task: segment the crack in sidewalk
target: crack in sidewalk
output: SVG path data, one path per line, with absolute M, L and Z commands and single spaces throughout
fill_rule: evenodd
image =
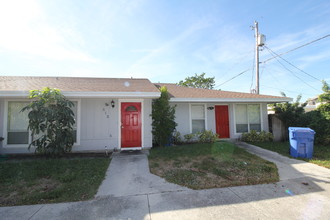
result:
M 45 205 L 42 205 L 33 215 L 28 218 L 28 220 L 32 219 Z

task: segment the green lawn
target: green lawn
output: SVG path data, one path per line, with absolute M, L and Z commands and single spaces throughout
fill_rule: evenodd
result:
M 49 159 L 34 158 L 27 160 L 10 160 L 0 162 L 0 206 L 24 205 L 31 204 L 62 202 L 77 201 L 91 199 L 95 195 L 109 165 L 110 158 L 93 158 Z
M 279 178 L 276 165 L 271 162 L 262 159 L 249 153 L 233 144 L 233 143 L 223 141 L 212 144 L 196 144 L 158 148 L 151 148 L 149 157 L 150 171 L 154 174 L 164 178 L 168 181 L 174 183 L 194 189 L 200 189 L 224 187 L 233 186 L 258 184 L 275 182 L 279 181 Z
M 302 160 L 316 164 L 323 167 L 330 168 L 330 146 L 316 145 L 314 145 L 314 150 L 313 157 L 312 159 L 308 159 L 296 158 Z M 289 142 L 268 142 L 264 143 L 250 143 L 252 144 L 263 148 L 266 149 L 277 152 L 285 156 L 290 156 L 290 146 Z

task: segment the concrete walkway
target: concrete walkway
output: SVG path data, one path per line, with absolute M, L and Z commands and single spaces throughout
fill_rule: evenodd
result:
M 172 192 L 188 190 L 190 189 L 183 187 L 168 182 L 158 176 L 154 175 L 149 172 L 149 167 L 147 155 L 147 151 L 142 151 L 130 152 L 124 151 L 120 153 L 114 153 L 112 158 L 111 165 L 108 169 L 106 174 L 106 178 L 101 185 L 97 193 L 96 198 L 107 196 L 125 196 L 142 195 L 159 193 L 168 192 Z
M 261 149 L 255 146 L 239 143 L 239 145 L 249 151 L 275 163 L 278 167 L 281 181 L 277 183 L 203 190 L 192 190 L 169 183 L 149 173 L 147 156 L 143 153 L 122 155 L 123 153 L 115 155 L 107 172 L 107 177 L 100 187 L 95 199 L 82 202 L 10 207 L 0 207 L 0 219 L 154 219 L 259 219 L 330 219 L 330 170 L 316 165 L 297 160 L 284 157 L 276 153 Z

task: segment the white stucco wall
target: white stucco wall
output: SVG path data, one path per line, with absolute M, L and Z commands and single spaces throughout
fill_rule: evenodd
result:
M 175 109 L 175 120 L 177 124 L 176 130 L 181 133 L 182 136 L 190 133 L 190 123 L 189 108 L 189 104 L 187 103 L 177 103 L 175 104 L 171 104 L 171 106 L 176 106 Z
M 107 149 L 113 149 L 118 147 L 118 102 L 115 98 L 114 100 L 116 104 L 114 108 L 112 108 L 110 103 L 113 99 L 81 99 L 81 113 L 80 117 L 81 121 L 80 126 L 80 144 L 73 147 L 73 151 L 80 151 L 91 150 L 96 151 L 105 150 L 105 146 L 107 146 Z M 107 102 L 108 106 L 105 106 Z
M 268 117 L 268 113 L 267 104 L 265 103 L 263 103 L 261 107 L 262 111 L 262 124 L 263 122 L 262 128 L 263 130 L 269 132 L 269 126 Z
M 81 102 L 81 132 L 80 145 L 73 148 L 74 151 L 83 151 L 87 150 L 98 151 L 104 151 L 107 145 L 107 149 L 112 150 L 116 148 L 119 149 L 121 141 L 120 138 L 120 119 L 119 106 L 120 104 L 118 99 L 82 99 Z M 151 113 L 151 107 L 152 99 L 142 99 L 142 124 L 143 128 L 142 139 L 143 148 L 152 148 L 152 139 L 151 126 L 152 120 L 150 115 Z M 106 102 L 110 104 L 111 100 L 114 100 L 115 104 L 114 108 L 105 105 Z M 131 99 L 126 102 L 133 102 L 135 101 Z M 125 102 L 125 99 L 121 99 L 120 102 Z M 137 100 L 138 103 L 140 100 Z
M 0 99 L 0 137 L 4 137 L 4 132 L 3 128 L 4 124 L 3 121 L 4 123 L 4 100 L 2 99 Z M 0 141 L 0 152 L 1 154 L 1 150 L 3 145 L 3 141 Z
M 80 140 L 72 148 L 72 152 L 87 151 L 104 151 L 106 145 L 108 150 L 112 150 L 115 148 L 120 148 L 120 126 L 119 122 L 120 118 L 119 107 L 119 100 L 110 98 L 84 98 L 80 99 L 73 99 L 73 101 L 77 101 L 80 103 L 80 107 L 78 123 L 80 128 L 80 134 L 76 137 Z M 142 142 L 144 148 L 152 148 L 152 135 L 151 131 L 152 129 L 151 125 L 152 121 L 151 114 L 152 99 L 139 99 L 142 103 L 142 119 L 143 133 Z M 28 145 L 10 146 L 11 145 L 4 146 L 5 140 L 0 145 L 0 153 L 33 153 L 35 150 L 28 151 Z M 4 100 L 0 98 L 0 137 L 4 135 L 5 129 L 3 128 L 4 124 Z M 110 103 L 113 99 L 116 107 L 112 108 Z M 128 102 L 135 100 L 129 99 Z M 125 99 L 121 99 L 121 101 L 125 101 Z M 107 102 L 109 105 L 105 106 Z
M 183 135 L 191 133 L 190 126 L 191 121 L 190 114 L 190 103 L 172 103 L 171 105 L 176 107 L 176 119 L 177 125 L 176 129 Z M 235 128 L 235 113 L 234 115 L 235 103 L 192 103 L 195 104 L 204 104 L 208 107 L 213 107 L 217 105 L 228 105 L 229 122 L 229 126 L 230 138 L 238 138 L 242 135 L 240 133 L 236 133 Z M 211 110 L 206 110 L 206 129 L 211 130 L 215 133 L 216 132 L 215 109 Z M 261 107 L 261 124 L 262 130 L 269 131 L 268 123 L 267 104 L 262 102 Z
M 143 106 L 143 130 L 143 142 L 144 148 L 151 148 L 152 146 L 152 119 L 151 115 L 152 111 L 152 99 L 144 99 Z
M 206 127 L 207 130 L 212 130 L 215 134 L 216 130 L 215 111 L 215 109 L 209 110 L 207 108 L 209 107 L 213 107 L 216 105 L 228 105 L 229 117 L 230 123 L 231 123 L 232 123 L 234 118 L 232 113 L 233 111 L 232 104 L 222 103 L 172 103 L 171 105 L 176 107 L 176 119 L 177 125 L 176 129 L 181 133 L 182 137 L 183 135 L 191 133 L 190 122 L 191 124 L 190 111 L 190 105 L 193 104 L 202 104 L 206 105 Z M 234 125 L 230 124 L 230 134 L 232 137 L 234 134 Z

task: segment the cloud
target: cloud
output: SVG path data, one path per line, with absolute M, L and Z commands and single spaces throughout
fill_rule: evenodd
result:
M 215 48 L 209 48 L 214 51 L 212 52 L 213 58 L 216 62 L 223 63 L 233 63 L 233 61 L 237 62 L 239 60 L 250 60 L 253 58 L 254 44 L 254 40 L 252 32 L 250 38 L 241 34 L 239 29 L 233 25 L 224 25 L 218 33 L 218 38 L 216 39 Z
M 149 53 L 138 60 L 133 64 L 130 66 L 126 72 L 135 73 L 139 74 L 140 73 L 146 71 L 146 66 L 150 64 L 153 60 L 154 59 L 164 53 L 173 49 L 179 44 L 191 36 L 198 31 L 204 28 L 208 27 L 208 23 L 204 21 L 200 21 L 200 22 L 195 23 L 181 32 L 178 36 L 173 39 L 169 40 L 159 47 L 155 49 L 143 49 L 139 51 L 146 51 L 144 52 L 150 51 Z M 172 66 L 168 63 L 166 64 L 160 64 L 167 67 Z
M 24 53 L 28 55 L 38 56 L 58 60 L 76 60 L 90 62 L 96 62 L 96 60 L 89 55 L 78 48 L 74 48 L 71 46 L 67 46 L 67 40 L 63 34 L 57 29 L 50 26 L 47 22 L 47 17 L 36 0 L 26 1 L 13 0 L 11 1 L 0 1 L 0 25 L 1 29 L 0 42 L 0 48 L 4 51 L 14 51 Z
M 316 54 L 314 54 L 303 56 L 300 58 L 298 59 L 304 63 L 319 62 L 317 61 L 329 60 L 330 55 L 330 51 L 328 50 L 324 51 L 322 51 Z
M 321 37 L 327 34 L 329 34 L 330 30 L 329 26 L 321 24 L 321 25 L 316 26 L 294 33 L 285 33 L 278 36 L 266 42 L 266 45 L 276 52 L 282 50 L 286 51 L 302 45 L 316 39 Z

